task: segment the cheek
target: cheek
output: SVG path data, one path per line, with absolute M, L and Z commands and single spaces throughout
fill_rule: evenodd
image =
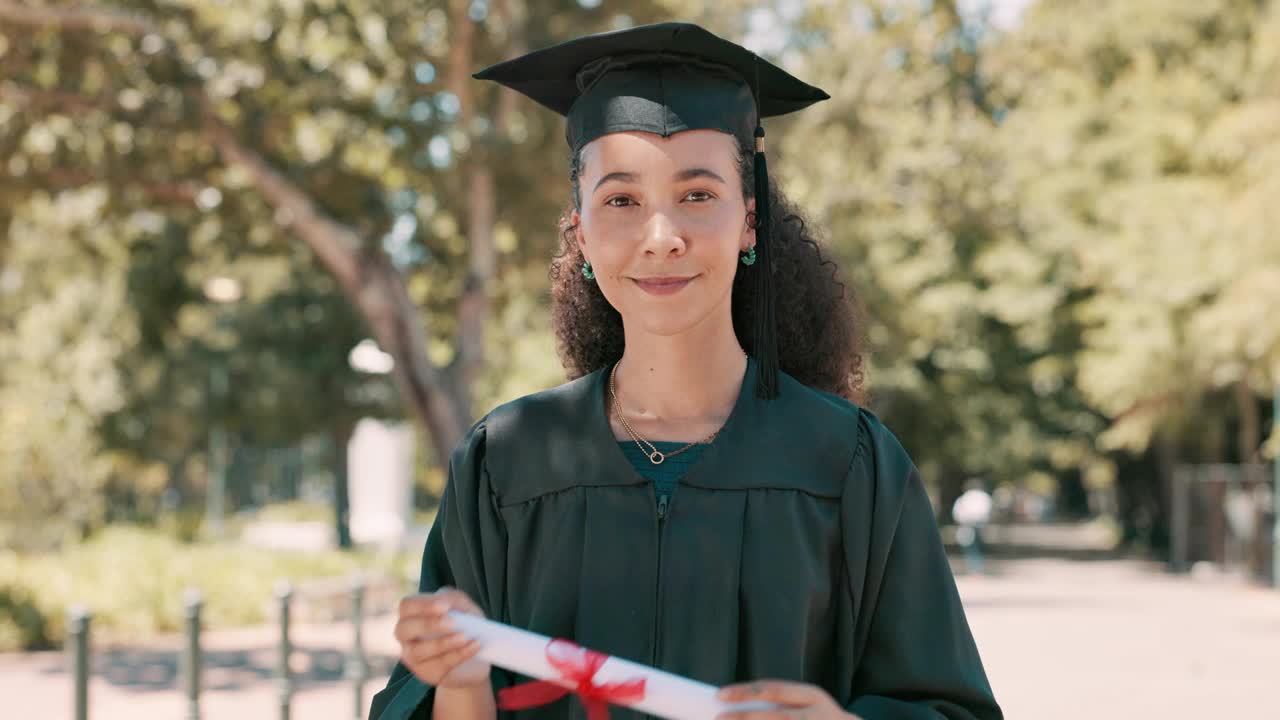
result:
M 682 223 L 689 237 L 698 241 L 694 247 L 710 261 L 721 263 L 736 258 L 741 241 L 744 212 L 740 214 L 732 207 L 726 206 L 707 211 L 689 213 L 687 219 Z
M 633 244 L 628 239 L 637 236 L 637 231 L 629 227 L 627 223 L 616 217 L 603 217 L 598 214 L 583 214 L 581 228 L 587 250 L 592 259 L 593 266 L 604 268 L 623 260 Z

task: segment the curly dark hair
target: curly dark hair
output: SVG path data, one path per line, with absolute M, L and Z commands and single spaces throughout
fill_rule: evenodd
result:
M 826 257 L 798 208 L 770 181 L 771 220 L 769 238 L 773 268 L 779 363 L 781 369 L 802 383 L 861 404 L 866 402 L 863 361 L 864 327 L 861 303 L 842 279 L 838 266 Z M 570 213 L 580 208 L 582 155 L 580 150 L 571 157 L 572 201 L 560 217 L 561 245 L 550 266 L 553 325 L 561 361 L 571 380 L 616 363 L 624 353 L 623 319 L 604 297 L 597 284 L 586 279 L 580 271 L 584 259 L 576 242 Z M 732 293 L 732 317 L 736 335 L 747 352 L 754 354 L 754 283 L 749 269 L 736 273 Z M 745 199 L 754 197 L 753 151 L 738 142 L 738 165 Z

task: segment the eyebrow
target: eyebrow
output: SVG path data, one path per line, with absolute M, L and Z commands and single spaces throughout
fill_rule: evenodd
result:
M 593 191 L 597 190 L 604 184 L 610 181 L 631 182 L 635 182 L 638 176 L 635 173 L 619 171 L 609 173 L 602 177 L 596 184 Z
M 717 173 L 705 167 L 691 167 L 679 171 L 675 176 L 676 182 L 682 182 L 697 178 L 709 178 L 724 184 L 728 183 Z M 630 182 L 637 182 L 638 176 L 635 172 L 617 171 L 604 175 L 595 185 L 593 192 L 609 181 Z
M 713 179 L 723 184 L 727 184 L 725 180 L 718 174 L 708 168 L 700 167 L 691 167 L 683 170 L 676 174 L 675 179 L 681 182 L 697 178 L 708 178 Z

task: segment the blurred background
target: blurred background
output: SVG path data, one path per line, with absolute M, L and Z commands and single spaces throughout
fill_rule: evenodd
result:
M 469 78 L 487 64 L 584 33 L 668 19 L 691 20 L 745 44 L 827 91 L 834 99 L 770 124 L 772 166 L 868 306 L 870 405 L 899 436 L 926 476 L 994 691 L 1011 718 L 1272 716 L 1280 656 L 1275 488 L 1280 480 L 1280 3 L 1273 0 L 684 0 L 150 0 L 107 2 L 0 0 L 0 690 L 9 705 L 72 718 L 81 674 L 90 718 L 265 717 L 353 718 L 385 680 L 397 650 L 390 634 L 395 600 L 415 584 L 422 544 L 443 484 L 441 461 L 472 421 L 499 403 L 564 381 L 549 326 L 547 267 L 569 190 L 562 120 L 523 98 Z M 280 651 L 282 605 L 293 634 Z

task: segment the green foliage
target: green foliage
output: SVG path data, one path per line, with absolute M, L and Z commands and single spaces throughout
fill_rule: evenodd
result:
M 1115 3 L 1086 10 L 1080 2 L 1046 0 L 1035 5 L 1024 26 L 1001 43 L 989 70 L 1001 97 L 1012 108 L 998 134 L 1007 151 L 1008 186 L 1017 203 L 1023 234 L 1030 251 L 1067 269 L 1056 281 L 1079 298 L 1070 309 L 1083 330 L 1078 381 L 1090 404 L 1113 421 L 1101 440 L 1104 447 L 1142 450 L 1156 431 L 1196 432 L 1210 394 L 1240 381 L 1265 397 L 1280 379 L 1280 325 L 1262 309 L 1280 302 L 1280 242 L 1276 242 L 1276 198 L 1280 183 L 1280 90 L 1273 81 L 1280 71 L 1280 10 L 1275 3 L 1231 0 Z M 1210 415 L 1210 423 L 1226 423 L 1227 417 Z
M 1280 203 L 1280 4 L 1272 0 L 1036 0 L 1019 22 L 998 29 L 953 1 L 833 0 L 817 3 L 625 1 L 590 9 L 569 0 L 469 4 L 471 25 L 454 27 L 444 1 L 177 1 L 136 5 L 163 34 L 52 29 L 0 32 L 6 82 L 0 103 L 0 544 L 51 547 L 100 523 L 115 496 L 157 497 L 168 486 L 198 498 L 208 429 L 214 420 L 247 442 L 284 445 L 337 432 L 361 415 L 399 416 L 403 411 L 388 382 L 352 373 L 346 352 L 369 332 L 337 285 L 243 169 L 229 167 L 212 149 L 195 88 L 211 98 L 211 115 L 353 235 L 363 252 L 389 256 L 427 323 L 430 359 L 443 367 L 456 356 L 460 297 L 472 273 L 471 234 L 492 231 L 497 265 L 485 335 L 486 367 L 468 390 L 475 411 L 561 381 L 548 319 L 545 272 L 568 189 L 560 118 L 528 102 L 477 84 L 465 98 L 449 88 L 458 38 L 475 31 L 469 70 L 575 34 L 680 14 L 730 35 L 765 38 L 765 52 L 830 92 L 834 99 L 769 125 L 771 165 L 824 234 L 869 310 L 870 382 L 877 409 L 934 478 L 970 476 L 1025 483 L 1079 471 L 1091 488 L 1106 485 L 1156 441 L 1174 448 L 1169 458 L 1227 459 L 1218 440 L 1230 427 L 1248 444 L 1249 415 L 1280 381 Z M 475 223 L 470 167 L 478 162 L 493 171 L 492 224 Z M 236 277 L 245 287 L 242 301 L 222 307 L 203 296 L 202 283 L 218 274 Z M 421 453 L 422 496 L 439 492 L 439 458 Z M 225 368 L 232 392 L 211 392 L 211 378 Z M 476 108 L 474 127 L 459 127 L 463 101 Z
M 28 589 L 16 587 L 0 588 L 0 651 L 51 649 L 54 645 L 50 635 L 49 622 L 32 600 Z
M 1059 271 L 1055 258 L 1032 252 L 1021 238 L 1016 197 L 1005 179 L 1009 162 L 981 63 L 990 49 L 982 28 L 969 25 L 950 3 L 921 4 L 836 2 L 813 8 L 801 21 L 799 37 L 817 38 L 796 69 L 830 91 L 833 98 L 798 116 L 782 141 L 784 186 L 827 232 L 833 252 L 846 268 L 868 310 L 872 406 L 884 416 L 924 467 L 953 480 L 961 473 L 981 474 L 995 481 L 1021 481 L 1037 469 L 1077 468 L 1091 459 L 1089 435 L 1101 426 L 1073 388 L 1074 356 L 1080 337 L 1066 306 L 1070 292 L 1052 280 Z
M 527 104 L 513 108 L 500 136 L 492 127 L 457 127 L 460 98 L 448 90 L 452 29 L 447 2 L 295 2 L 181 0 L 163 3 L 90 3 L 86 12 L 132 13 L 149 31 L 5 24 L 0 30 L 6 85 L 0 96 L 0 484 L 0 546 L 49 547 L 100 523 L 113 496 L 154 496 L 168 486 L 198 499 L 210 426 L 216 422 L 244 442 L 288 447 L 314 435 L 335 436 L 363 416 L 398 417 L 403 411 L 387 378 L 357 375 L 347 364 L 348 351 L 370 333 L 334 280 L 292 231 L 293 218 L 274 212 L 246 172 L 220 159 L 205 134 L 213 122 L 227 127 L 241 145 L 265 157 L 324 214 L 353 231 L 364 252 L 388 255 L 429 323 L 431 359 L 445 364 L 454 356 L 458 297 L 468 276 L 467 165 L 474 156 L 492 158 L 497 179 L 494 236 L 499 256 L 486 370 L 472 389 L 479 409 L 562 380 L 546 320 L 545 267 L 556 240 L 555 214 L 567 198 L 566 161 L 558 120 Z M 473 5 L 474 65 L 500 60 L 517 42 L 536 46 L 618 22 L 655 20 L 655 8 L 640 0 L 592 10 L 570 1 L 546 0 L 504 8 Z M 203 283 L 216 276 L 234 277 L 244 289 L 240 301 L 222 307 L 204 296 Z M 477 88 L 475 102 L 491 108 L 499 101 L 492 88 Z M 161 487 L 137 487 L 136 477 L 154 478 L 153 465 L 163 467 Z M 225 371 L 228 391 L 220 394 L 213 379 Z M 31 8 L 59 12 L 66 6 L 36 2 Z M 210 98 L 207 113 L 192 90 Z
M 11 215 L 5 261 L 23 270 L 21 287 L 0 295 L 0 519 L 0 547 L 47 548 L 92 525 L 102 513 L 101 488 L 121 463 L 102 444 L 96 423 L 123 403 L 126 392 L 114 365 L 133 339 L 121 273 L 127 266 L 127 255 L 114 239 L 119 228 L 99 221 L 106 194 L 93 189 L 56 195 L 37 193 Z
M 295 583 L 311 579 L 346 576 L 356 572 L 381 573 L 401 578 L 403 558 L 334 551 L 298 553 L 277 552 L 234 545 L 186 545 L 158 532 L 120 526 L 109 528 L 83 544 L 71 546 L 56 554 L 25 554 L 0 550 L 0 650 L 27 649 L 63 643 L 67 608 L 84 603 L 94 614 L 94 632 L 99 639 L 136 638 L 182 630 L 184 590 L 199 588 L 204 596 L 204 624 L 211 629 L 266 622 L 269 618 L 273 588 L 283 578 Z

